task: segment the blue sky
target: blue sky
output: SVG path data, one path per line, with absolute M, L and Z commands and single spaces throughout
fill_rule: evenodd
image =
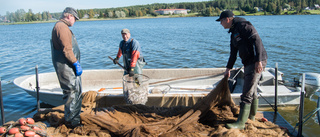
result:
M 6 15 L 7 11 L 11 12 L 15 12 L 19 9 L 24 9 L 27 13 L 29 9 L 32 9 L 32 13 L 37 13 L 45 11 L 48 11 L 52 13 L 58 12 L 62 12 L 65 7 L 72 7 L 76 9 L 86 9 L 103 8 L 124 7 L 126 6 L 141 5 L 157 3 L 170 3 L 187 2 L 191 2 L 210 1 L 208 0 L 157 0 L 120 0 L 116 2 L 115 1 L 117 0 L 0 0 L 0 15 Z

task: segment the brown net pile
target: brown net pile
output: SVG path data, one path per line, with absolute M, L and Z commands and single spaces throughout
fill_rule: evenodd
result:
M 95 107 L 100 105 L 95 101 L 97 93 L 96 91 L 90 91 L 83 94 L 83 103 L 81 117 L 81 121 L 84 126 L 73 129 L 67 128 L 64 123 L 63 105 L 49 110 L 35 114 L 34 119 L 40 121 L 46 120 L 51 125 L 47 129 L 47 134 L 54 136 L 97 136 L 101 137 L 114 136 L 132 136 L 136 137 L 145 136 L 200 136 L 269 136 L 288 136 L 287 131 L 282 129 L 278 126 L 270 122 L 261 122 L 248 120 L 245 130 L 232 129 L 228 129 L 223 126 L 227 123 L 234 122 L 238 119 L 234 116 L 237 116 L 239 112 L 239 107 L 234 104 L 228 86 L 227 78 L 224 78 L 207 96 L 192 107 L 172 107 L 168 108 L 164 107 L 159 107 L 140 105 L 125 105 L 109 107 Z

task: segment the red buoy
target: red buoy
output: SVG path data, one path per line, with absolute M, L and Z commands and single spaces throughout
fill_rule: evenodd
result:
M 17 133 L 13 136 L 16 137 L 23 137 L 23 134 L 19 132 L 20 133 Z
M 11 128 L 8 133 L 11 135 L 15 134 L 19 132 L 19 128 Z
M 26 121 L 28 124 L 34 124 L 35 123 L 34 119 L 30 118 L 27 118 Z
M 24 130 L 29 130 L 31 128 L 28 126 L 20 126 L 20 129 L 26 131 Z
M 21 118 L 18 120 L 20 125 L 25 125 L 26 123 L 26 119 L 25 118 Z
M 6 132 L 8 130 L 6 128 L 2 127 L 0 127 L 0 134 L 2 134 Z
M 24 134 L 25 136 L 30 137 L 35 136 L 37 134 L 33 131 L 26 131 Z
M 42 129 L 36 126 L 33 126 L 32 129 L 35 130 L 42 130 Z
M 269 121 L 265 118 L 262 118 L 261 120 L 262 122 L 266 122 Z

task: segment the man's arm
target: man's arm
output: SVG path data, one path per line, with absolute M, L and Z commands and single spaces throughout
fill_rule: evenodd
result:
M 131 62 L 130 64 L 131 68 L 134 68 L 136 65 L 138 58 L 139 60 L 140 54 L 140 50 L 141 50 L 139 42 L 135 40 L 136 41 L 132 41 L 132 49 L 131 58 Z
M 57 28 L 57 34 L 58 38 L 61 42 L 63 50 L 63 52 L 65 56 L 70 63 L 74 63 L 78 61 L 77 60 L 73 52 L 72 47 L 72 34 L 68 27 L 68 26 L 64 25 L 66 26 L 61 26 Z

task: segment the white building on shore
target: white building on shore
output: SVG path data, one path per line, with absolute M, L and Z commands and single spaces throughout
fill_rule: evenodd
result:
M 170 14 L 170 15 L 175 14 L 182 14 L 186 15 L 188 11 L 187 9 L 158 9 L 160 10 L 155 10 L 155 12 L 161 15 Z

